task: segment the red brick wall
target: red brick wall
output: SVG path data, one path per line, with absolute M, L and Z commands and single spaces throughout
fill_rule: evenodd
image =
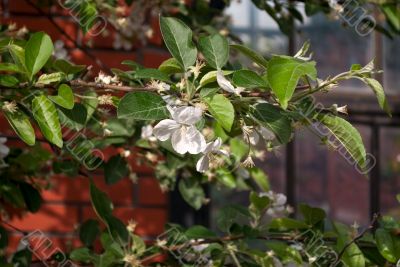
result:
M 54 241 L 54 245 L 64 250 L 68 248 L 68 244 L 81 245 L 76 236 L 76 229 L 82 221 L 95 216 L 90 204 L 88 185 L 88 179 L 81 177 L 72 178 L 60 176 L 56 176 L 51 180 L 55 187 L 43 193 L 44 203 L 40 211 L 34 214 L 29 213 L 19 218 L 12 219 L 10 223 L 21 230 L 29 232 L 39 229 Z M 134 184 L 127 178 L 111 186 L 105 185 L 101 176 L 95 177 L 95 183 L 107 192 L 112 199 L 115 206 L 114 214 L 125 222 L 132 219 L 138 222 L 137 233 L 148 238 L 155 237 L 163 231 L 163 226 L 167 219 L 168 214 L 166 197 L 161 191 L 151 170 L 134 166 L 134 170 L 138 171 L 138 183 Z M 1 23 L 15 22 L 20 27 L 25 26 L 32 31 L 45 31 L 52 37 L 53 41 L 59 39 L 63 40 L 70 53 L 72 61 L 78 64 L 93 65 L 94 75 L 99 70 L 99 66 L 81 51 L 75 47 L 73 43 L 60 33 L 58 29 L 51 23 L 47 17 L 39 13 L 24 0 L 1 1 Z M 112 38 L 98 36 L 93 41 L 93 48 L 89 50 L 100 60 L 110 67 L 126 69 L 120 62 L 127 59 L 134 60 L 148 67 L 156 67 L 164 60 L 169 57 L 168 53 L 160 47 L 161 41 L 156 20 L 153 21 L 155 35 L 146 46 L 138 45 L 131 51 L 115 51 L 112 46 Z M 80 45 L 84 46 L 87 40 L 78 29 L 78 26 L 66 12 L 59 8 L 43 9 L 50 12 L 59 26 Z M 21 237 L 20 233 L 11 231 L 11 238 L 12 247 L 15 247 Z M 6 127 L 3 120 L 0 126 L 2 130 Z

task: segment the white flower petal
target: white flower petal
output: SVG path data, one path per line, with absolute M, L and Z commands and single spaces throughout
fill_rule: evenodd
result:
M 0 158 L 4 158 L 5 157 L 9 154 L 10 150 L 9 147 L 8 147 L 4 145 L 0 145 Z
M 207 155 L 203 155 L 198 161 L 196 165 L 196 170 L 201 173 L 203 173 L 208 170 L 209 166 L 209 159 Z
M 279 206 L 284 205 L 286 204 L 287 198 L 284 194 L 279 193 L 275 196 L 276 198 L 275 202 L 277 206 L 278 204 Z
M 258 144 L 260 135 L 255 131 L 253 130 L 248 134 L 248 138 L 247 140 L 246 135 L 244 138 L 246 142 L 250 142 L 250 144 L 254 146 Z
M 270 130 L 264 127 L 259 127 L 257 130 L 259 131 L 261 135 L 265 140 L 270 141 L 274 139 L 275 139 L 275 134 Z
M 6 143 L 7 142 L 7 138 L 5 137 L 0 137 L 0 143 Z
M 214 142 L 210 142 L 208 143 L 207 143 L 205 148 L 203 152 L 203 154 L 207 154 L 212 152 L 213 150 Z
M 217 150 L 219 151 L 215 151 L 214 153 L 226 156 L 227 157 L 229 157 L 229 153 L 225 150 Z
M 235 93 L 236 95 L 236 91 L 234 87 L 229 80 L 227 80 L 224 76 L 223 72 L 220 70 L 218 70 L 217 73 L 217 82 L 220 88 L 226 91 L 231 93 Z
M 189 126 L 187 130 L 188 151 L 191 154 L 198 154 L 204 150 L 206 146 L 206 142 L 204 136 L 197 130 L 195 126 Z
M 219 151 L 219 147 L 220 148 L 222 144 L 222 140 L 219 136 L 212 144 L 212 151 L 216 151 L 215 152 Z
M 153 129 L 152 125 L 146 125 L 141 128 L 141 138 L 144 139 L 150 139 L 152 137 L 153 133 Z
M 174 112 L 172 115 L 173 119 L 179 123 L 184 124 L 190 125 L 194 125 L 196 123 L 202 118 L 202 114 L 203 112 L 200 108 L 188 106 L 184 106 L 186 107 L 180 107 L 174 110 Z
M 174 120 L 168 119 L 166 119 L 161 121 L 154 127 L 153 132 L 154 136 L 161 141 L 165 141 L 169 139 L 174 132 L 178 129 L 179 129 L 180 125 L 176 122 Z
M 189 135 L 187 134 L 188 130 L 186 126 L 182 126 L 172 134 L 171 141 L 172 146 L 176 152 L 180 154 L 185 154 L 187 151 L 188 153 L 189 146 L 190 146 Z

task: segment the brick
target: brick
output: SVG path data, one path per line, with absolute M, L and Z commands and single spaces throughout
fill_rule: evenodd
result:
M 44 231 L 67 232 L 73 232 L 75 224 L 78 220 L 78 211 L 77 207 L 53 204 L 44 204 L 41 208 L 37 213 L 27 213 L 23 216 L 19 217 L 14 217 L 10 222 L 10 224 L 21 230 L 28 231 L 40 230 Z
M 167 199 L 166 194 L 161 191 L 158 181 L 154 178 L 143 178 L 139 179 L 139 202 L 140 204 L 149 205 L 166 205 L 167 201 Z
M 126 225 L 129 220 L 135 220 L 138 224 L 135 233 L 142 236 L 156 236 L 162 233 L 164 229 L 164 225 L 167 223 L 167 210 L 158 208 L 145 208 L 123 207 L 115 207 L 113 214 L 115 216 L 122 220 Z M 91 218 L 95 218 L 96 216 L 92 208 L 88 206 L 83 209 L 84 220 Z
M 159 24 L 159 18 L 154 16 L 153 15 L 150 19 L 150 23 L 151 27 L 153 30 L 153 36 L 149 40 L 150 43 L 153 44 L 160 46 L 163 44 L 163 41 L 161 32 Z
M 135 220 L 138 224 L 136 231 L 137 234 L 141 235 L 156 236 L 162 233 L 164 229 L 164 225 L 166 224 L 167 220 L 167 209 L 145 208 L 137 208 L 117 207 L 114 212 L 116 216 L 126 223 L 131 219 Z
M 14 16 L 21 14 L 39 15 L 39 11 L 23 0 L 11 0 L 13 1 L 8 1 L 8 9 L 10 13 L 14 13 L 11 15 Z M 50 1 L 39 1 L 35 0 L 32 2 L 36 2 L 38 7 L 43 11 L 47 13 L 49 13 L 50 12 L 52 16 L 57 15 L 66 15 L 64 16 L 70 15 L 70 10 L 66 9 L 64 9 L 60 4 L 59 6 L 58 1 L 54 1 L 54 4 L 50 6 L 50 5 L 46 4 Z M 40 2 L 42 3 L 37 3 Z
M 106 65 L 111 68 L 118 68 L 124 70 L 129 70 L 129 67 L 121 64 L 122 61 L 127 60 L 135 60 L 135 54 L 131 52 L 126 52 L 107 50 L 95 50 L 90 50 L 93 55 Z M 96 62 L 83 52 L 79 49 L 75 49 L 70 53 L 72 61 L 77 64 L 91 65 L 93 66 L 92 73 L 95 77 L 101 69 L 96 63 Z
M 150 68 L 158 68 L 159 65 L 165 60 L 169 58 L 171 58 L 171 56 L 167 51 L 160 49 L 144 49 L 143 54 L 143 65 Z
M 52 180 L 54 187 L 43 192 L 42 196 L 47 201 L 74 202 L 83 202 L 90 203 L 89 182 L 86 177 L 78 177 L 74 178 L 62 176 L 55 176 Z M 103 191 L 107 193 L 115 205 L 128 205 L 132 204 L 133 186 L 132 181 L 128 179 L 124 179 L 112 185 L 107 185 L 104 181 L 104 177 L 96 177 L 94 180 L 95 184 Z
M 79 33 L 81 37 L 83 45 L 84 44 L 88 44 L 92 48 L 113 48 L 114 34 L 114 33 L 113 29 L 111 25 L 107 25 L 109 26 L 103 27 L 100 26 L 98 31 L 94 32 L 89 32 L 84 35 L 82 31 Z
M 14 17 L 3 20 L 2 19 L 2 23 L 8 23 L 13 22 L 17 23 L 18 27 L 26 26 L 30 31 L 43 31 L 50 35 L 53 41 L 53 42 L 59 39 L 63 41 L 67 47 L 73 47 L 74 43 L 71 41 L 64 35 L 50 22 L 48 18 L 43 17 L 21 16 L 14 16 Z M 55 21 L 71 38 L 76 40 L 77 36 L 77 26 L 72 20 L 59 18 L 55 18 Z

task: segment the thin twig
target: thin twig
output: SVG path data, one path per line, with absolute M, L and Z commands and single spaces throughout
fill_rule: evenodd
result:
M 336 260 L 333 264 L 332 266 L 337 266 L 337 265 L 340 261 L 341 258 L 349 247 L 364 236 L 367 232 L 374 228 L 377 221 L 379 217 L 379 214 L 374 213 L 373 218 L 369 226 L 367 227 L 360 233 L 355 237 L 348 243 L 344 246 L 342 250 L 340 251 Z
M 24 235 L 28 235 L 29 233 L 18 228 L 9 223 L 2 220 L 0 220 L 0 223 L 3 224 L 12 229 L 23 234 Z

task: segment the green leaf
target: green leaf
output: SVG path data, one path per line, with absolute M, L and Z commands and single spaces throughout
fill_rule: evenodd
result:
M 88 263 L 92 262 L 94 259 L 95 258 L 93 254 L 89 249 L 90 248 L 83 247 L 81 248 L 73 249 L 69 256 L 71 260 L 79 262 Z
M 31 146 L 35 144 L 35 133 L 33 128 L 29 120 L 28 116 L 27 116 L 21 111 L 17 111 L 12 113 L 8 112 L 4 112 L 5 115 L 9 123 L 18 136 L 27 144 Z
M 181 194 L 184 200 L 191 206 L 195 209 L 197 210 L 201 208 L 205 199 L 205 194 L 203 189 L 199 183 L 197 181 L 182 179 L 179 183 L 178 187 Z
M 288 218 L 282 217 L 284 218 L 276 218 L 271 221 L 268 228 L 281 231 L 284 231 L 296 229 L 304 229 L 308 228 L 308 225 L 301 221 L 289 218 Z
M 240 71 L 236 71 L 233 75 L 233 81 L 236 86 L 252 89 L 250 88 L 264 88 L 268 87 L 268 86 L 266 82 L 263 78 L 256 73 L 250 70 L 238 70 Z
M 153 93 L 147 92 L 132 92 L 125 95 L 121 100 L 118 106 L 117 112 L 118 114 L 118 118 L 130 118 L 140 120 L 161 120 L 169 117 L 169 113 L 166 107 L 166 103 L 160 96 Z
M 216 82 L 217 78 L 217 71 L 211 71 L 209 72 L 208 72 L 201 78 L 200 83 L 200 87 L 203 87 L 208 84 L 214 82 Z M 229 75 L 233 73 L 233 71 L 224 70 L 223 72 L 224 76 L 225 76 Z
M 178 73 L 182 73 L 184 72 L 179 62 L 174 58 L 170 58 L 161 63 L 161 64 L 158 69 L 163 72 L 169 75 L 172 74 Z
M 160 17 L 160 26 L 162 35 L 165 43 L 168 49 L 174 58 L 180 63 L 182 67 L 186 70 L 195 63 L 197 56 L 197 50 L 192 40 L 192 33 L 191 29 L 180 20 L 175 18 L 169 17 Z
M 106 218 L 106 222 L 108 227 L 109 232 L 114 241 L 122 245 L 127 243 L 129 238 L 129 234 L 125 225 L 122 221 L 115 217 L 111 216 Z
M 219 34 L 215 34 L 210 36 L 204 36 L 199 39 L 199 48 L 205 58 L 207 62 L 212 68 L 216 69 L 220 69 L 227 63 L 229 56 L 229 47 L 228 42 L 226 38 Z
M 200 225 L 195 225 L 186 230 L 185 234 L 187 238 L 192 239 L 198 239 L 211 238 L 215 238 L 216 236 L 216 234 L 212 231 L 205 227 Z
M 237 205 L 230 205 L 225 207 L 218 212 L 216 222 L 219 229 L 224 232 L 229 232 L 231 227 L 234 223 L 238 223 L 246 219 L 249 219 L 250 215 L 249 211 L 245 208 L 241 206 Z
M 262 190 L 262 191 L 266 192 L 270 190 L 270 186 L 269 179 L 267 175 L 262 169 L 256 168 L 252 168 L 248 171 L 250 171 L 250 175 L 251 177 L 255 182 Z
M 25 65 L 29 73 L 31 78 L 44 66 L 52 54 L 54 48 L 51 39 L 48 35 L 43 32 L 38 32 L 33 34 L 27 43 L 25 47 Z
M 117 182 L 128 175 L 129 173 L 129 169 L 127 163 L 125 159 L 119 155 L 118 155 L 111 157 L 104 165 L 104 172 L 105 180 L 107 184 L 113 184 Z
M 235 45 L 230 45 L 230 47 L 235 49 L 237 50 L 252 60 L 256 63 L 261 67 L 263 68 L 267 68 L 268 66 L 268 61 L 262 56 L 253 50 L 247 47 L 242 45 L 234 44 Z
M 229 132 L 231 130 L 234 120 L 235 115 L 235 111 L 233 106 L 231 102 L 224 96 L 221 94 L 217 94 L 210 97 L 203 98 L 208 107 L 209 112 L 213 115 L 213 116 L 221 125 L 225 130 Z
M 105 222 L 108 217 L 112 216 L 113 205 L 107 194 L 99 190 L 93 182 L 91 182 L 90 185 L 90 192 L 91 202 L 94 209 L 99 218 L 100 218 Z
M 60 82 L 65 76 L 65 74 L 61 72 L 54 72 L 56 73 L 46 74 L 42 74 L 38 79 L 36 83 L 36 85 L 45 85 L 53 83 Z
M 40 128 L 42 133 L 43 133 L 44 137 L 52 143 L 61 148 L 63 145 L 62 135 L 61 130 L 61 126 L 59 120 L 57 111 L 53 103 L 44 95 L 40 95 L 35 97 L 32 102 L 32 109 L 33 115 Z
M 388 2 L 388 3 L 381 5 L 381 8 L 386 17 L 387 21 L 389 22 L 393 29 L 394 29 L 398 32 L 400 32 L 400 8 L 397 2 L 397 6 L 395 2 L 391 3 Z
M 19 186 L 25 202 L 27 209 L 32 212 L 36 212 L 38 211 L 40 207 L 42 202 L 42 198 L 41 195 L 38 190 L 31 185 L 27 183 L 21 183 Z
M 382 256 L 387 260 L 392 263 L 396 263 L 397 259 L 396 254 L 396 248 L 393 241 L 391 234 L 384 229 L 380 228 L 381 229 L 377 229 L 375 233 L 375 237 L 378 249 Z
M 158 69 L 146 68 L 141 68 L 143 69 L 138 69 L 135 74 L 135 79 L 146 79 L 155 80 L 166 81 L 166 82 L 170 81 L 170 80 L 167 74 Z
M 83 129 L 86 124 L 87 113 L 85 108 L 81 103 L 77 103 L 72 107 L 74 108 L 70 109 L 60 108 L 58 113 L 59 115 L 60 120 L 62 123 L 63 127 L 67 127 L 74 130 L 78 131 L 82 129 Z
M 356 162 L 363 171 L 366 167 L 366 153 L 360 133 L 348 122 L 340 117 L 328 115 L 324 115 L 320 115 L 316 118 L 327 128 L 340 143 L 341 147 L 338 149 L 344 148 Z M 334 142 L 331 139 L 330 142 Z
M 12 256 L 12 260 L 13 266 L 24 267 L 30 267 L 31 265 L 32 257 L 32 253 L 30 248 L 29 247 L 18 251 Z
M 21 72 L 26 73 L 27 71 L 25 65 L 25 52 L 24 48 L 14 44 L 11 44 L 7 46 L 15 64 L 16 64 Z
M 288 103 L 292 96 L 300 78 L 301 77 L 307 75 L 312 79 L 316 79 L 317 73 L 315 66 L 315 62 L 307 62 L 297 59 L 291 57 L 283 56 L 273 56 L 271 60 L 268 63 L 267 79 L 270 86 L 272 90 L 277 97 L 281 106 L 286 110 Z
M 21 72 L 21 70 L 16 64 L 10 63 L 0 63 L 0 71 L 11 72 Z
M 309 205 L 305 204 L 300 204 L 299 209 L 303 216 L 306 223 L 312 225 L 314 225 L 321 221 L 325 219 L 326 215 L 325 211 L 319 208 L 310 207 Z
M 386 97 L 382 86 L 379 81 L 376 80 L 372 78 L 363 78 L 363 81 L 372 89 L 376 96 L 378 100 L 379 105 L 390 117 L 391 115 L 391 111 L 386 99 Z
M 86 109 L 87 113 L 86 122 L 88 122 L 93 115 L 94 111 L 95 112 L 98 105 L 97 93 L 93 90 L 89 90 L 83 93 L 83 94 L 85 97 L 81 102 L 84 106 Z
M 364 267 L 365 265 L 365 259 L 363 254 L 359 247 L 355 244 L 357 243 L 352 243 L 351 245 L 347 247 L 342 256 L 342 262 L 346 265 L 344 266 L 353 267 Z M 339 223 L 334 223 L 334 228 L 337 233 L 338 233 L 337 244 L 337 251 L 342 251 L 345 246 L 347 246 L 352 239 L 349 235 L 347 228 L 343 225 Z
M 48 96 L 49 99 L 60 106 L 67 109 L 72 109 L 74 106 L 74 97 L 72 89 L 66 84 L 61 84 L 58 88 L 58 95 L 56 96 Z
M 68 61 L 63 59 L 56 59 L 53 64 L 53 68 L 66 74 L 67 75 L 72 74 L 76 74 L 84 70 L 87 67 L 84 65 L 75 65 Z
M 6 230 L 6 229 L 1 226 L 0 227 L 0 249 L 3 249 L 7 247 L 8 245 L 8 234 Z
M 284 115 L 283 111 L 269 103 L 261 103 L 255 105 L 251 110 L 251 115 L 260 125 L 269 129 L 275 134 L 280 143 L 284 144 L 290 141 L 292 132 L 291 122 L 288 117 Z
M 79 229 L 79 237 L 81 241 L 84 245 L 88 247 L 91 246 L 96 239 L 100 232 L 99 222 L 98 221 L 93 219 L 89 219 L 82 224 Z
M 19 84 L 19 80 L 15 77 L 10 75 L 0 75 L 0 85 L 6 87 L 14 87 L 18 85 Z

